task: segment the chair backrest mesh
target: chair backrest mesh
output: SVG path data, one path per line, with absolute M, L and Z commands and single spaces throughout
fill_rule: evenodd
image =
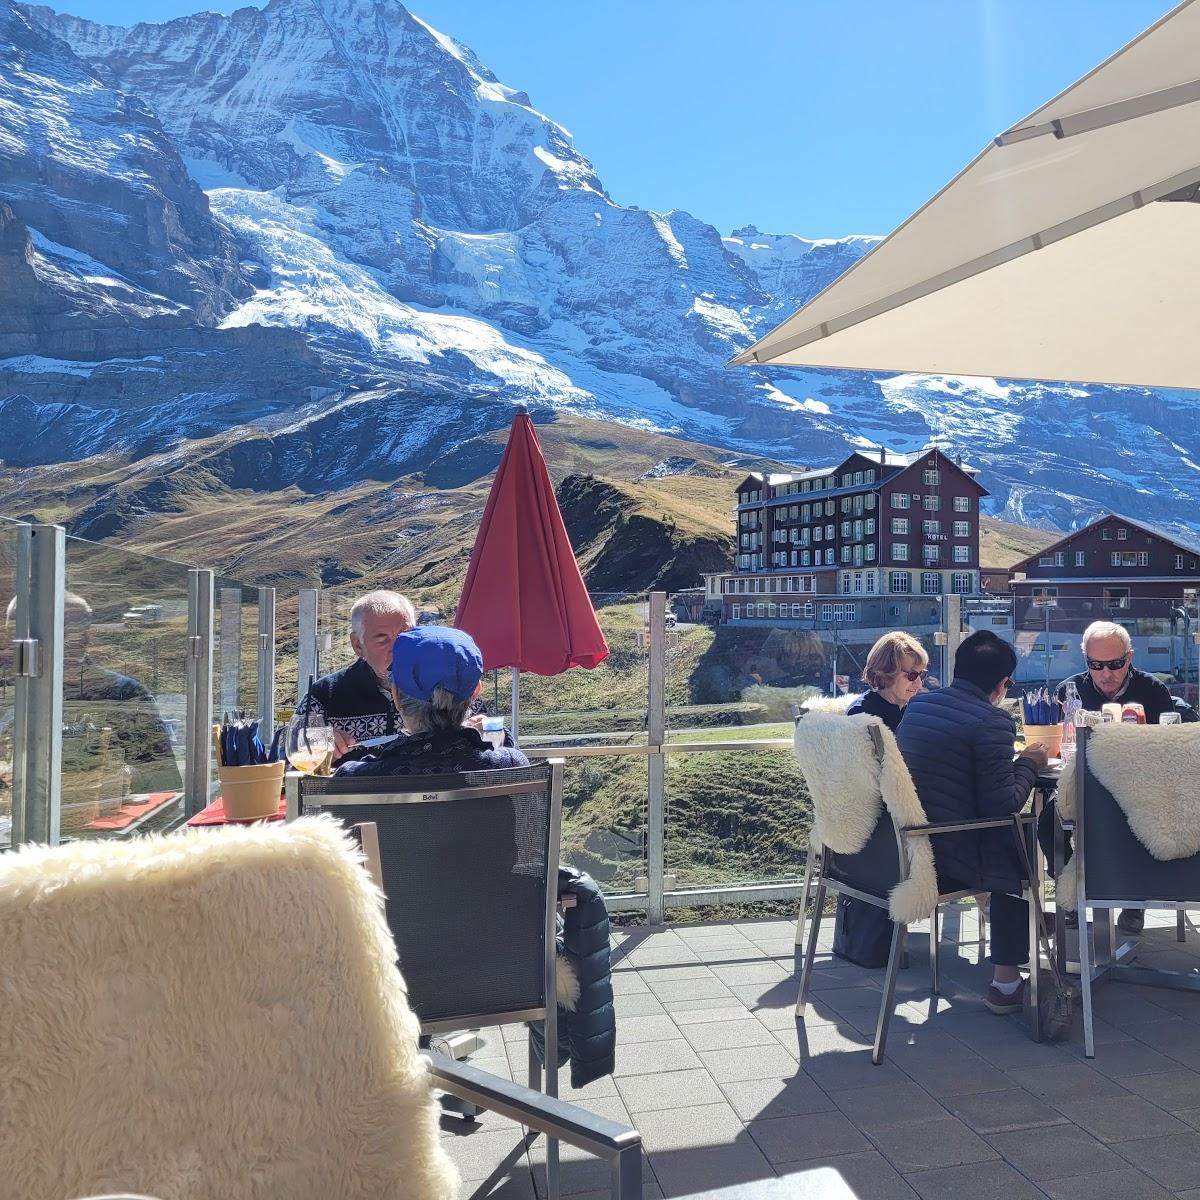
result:
M 304 780 L 300 794 L 301 812 L 327 811 L 346 824 L 373 822 L 377 827 L 388 922 L 394 937 L 411 1007 L 423 1024 L 478 1017 L 483 1025 L 490 1015 L 545 1008 L 546 906 L 556 904 L 556 891 L 547 891 L 550 829 L 550 767 L 544 765 L 456 775 Z
M 827 874 L 835 880 L 874 896 L 886 898 L 892 889 L 901 879 L 899 848 L 892 818 L 886 810 L 882 810 L 870 838 L 861 851 L 854 855 L 840 854 L 827 850 Z
M 1084 849 L 1085 886 L 1088 897 L 1097 899 L 1159 901 L 1200 900 L 1200 856 L 1167 861 L 1154 858 L 1131 830 L 1123 810 L 1109 791 L 1095 777 L 1089 768 L 1084 770 Z

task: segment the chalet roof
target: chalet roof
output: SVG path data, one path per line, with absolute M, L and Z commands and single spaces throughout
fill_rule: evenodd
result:
M 1060 539 L 1020 560 L 1010 569 L 1017 570 L 1028 564 L 1034 564 L 1040 559 L 1050 555 L 1081 535 L 1109 521 L 1117 521 L 1139 529 L 1148 534 L 1165 541 L 1190 554 L 1200 558 L 1200 544 L 1179 535 L 1173 531 L 1161 528 L 1124 514 L 1111 512 L 1105 514 L 1086 525 L 1065 535 Z

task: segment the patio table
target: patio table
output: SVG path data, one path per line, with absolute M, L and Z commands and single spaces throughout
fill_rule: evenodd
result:
M 232 824 L 252 823 L 257 820 L 276 821 L 286 819 L 286 801 L 281 797 L 276 813 L 262 818 L 239 819 L 229 818 L 225 811 L 222 797 L 218 796 L 215 800 L 187 821 L 187 826 L 192 828 L 205 827 L 217 827 Z

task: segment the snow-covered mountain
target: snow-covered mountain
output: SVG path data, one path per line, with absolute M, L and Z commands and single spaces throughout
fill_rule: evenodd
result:
M 20 51 L 0 59 L 0 150 L 28 162 L 38 154 L 37 132 L 9 119 L 4 88 L 14 69 L 23 82 L 22 111 L 65 112 L 77 149 L 93 144 L 84 117 L 56 96 L 77 93 L 80 78 L 161 129 L 207 198 L 214 241 L 207 262 L 220 300 L 189 309 L 196 321 L 251 338 L 260 326 L 302 332 L 315 361 L 308 386 L 396 386 L 411 395 L 429 394 L 428 437 L 452 437 L 434 398 L 456 388 L 502 407 L 518 400 L 658 428 L 734 449 L 816 463 L 841 454 L 848 444 L 881 443 L 905 450 L 938 439 L 981 467 L 999 515 L 1067 527 L 1109 507 L 1172 523 L 1200 497 L 1200 432 L 1194 395 L 827 372 L 726 370 L 727 359 L 828 283 L 870 248 L 875 238 L 815 239 L 741 229 L 727 237 L 685 212 L 656 213 L 615 204 L 567 131 L 494 76 L 470 51 L 391 0 L 271 0 L 267 7 L 125 28 L 102 26 L 40 8 L 21 9 L 61 59 L 29 72 Z M 219 355 L 204 360 L 216 381 L 197 388 L 175 371 L 186 405 L 154 388 L 110 419 L 91 419 L 127 441 L 235 421 L 229 408 L 202 398 L 220 392 Z M 78 411 L 54 417 L 64 458 L 92 445 L 68 434 L 86 410 L 116 412 L 92 377 L 124 374 L 108 357 L 87 376 L 57 375 Z M 26 352 L 0 360 L 0 420 L 6 395 L 23 393 L 23 419 L 50 403 L 44 367 Z M 107 155 L 96 170 L 128 187 L 138 172 L 119 155 Z M 288 402 L 275 392 L 257 412 L 243 388 L 235 420 L 256 419 Z M 0 0 L 0 56 L 21 19 Z M 43 185 L 40 205 L 57 213 L 65 197 Z M 0 204 L 9 199 L 9 178 L 0 168 Z M 236 242 L 241 263 L 229 260 L 228 238 Z M 164 257 L 180 245 L 167 237 Z

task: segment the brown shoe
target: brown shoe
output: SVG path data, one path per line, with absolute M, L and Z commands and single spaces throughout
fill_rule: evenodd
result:
M 1023 1008 L 1027 981 L 1022 979 L 1021 985 L 1010 994 L 1005 994 L 993 985 L 989 987 L 984 999 L 985 1006 L 995 1015 L 1005 1015 L 1021 1012 Z
M 1144 910 L 1136 909 L 1129 909 L 1120 911 L 1117 921 L 1117 926 L 1120 931 L 1127 934 L 1136 936 L 1143 934 L 1145 919 Z

